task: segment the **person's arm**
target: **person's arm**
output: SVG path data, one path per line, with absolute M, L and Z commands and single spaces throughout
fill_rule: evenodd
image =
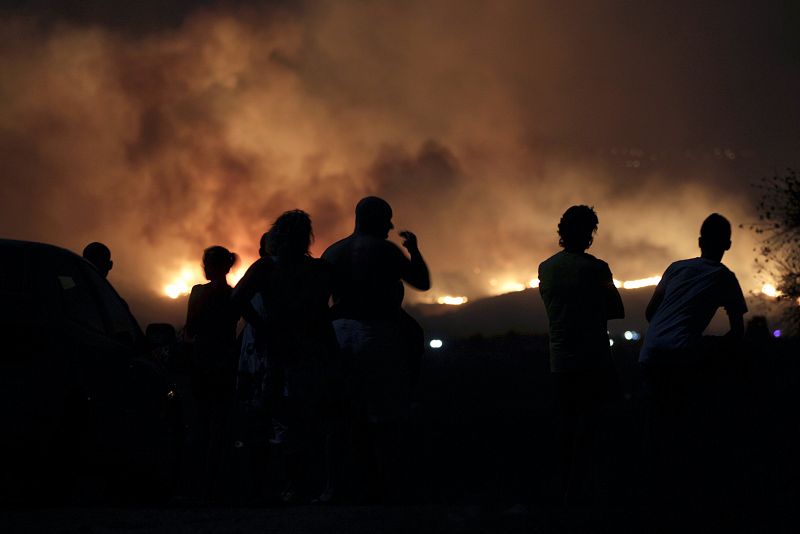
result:
M 234 288 L 231 294 L 231 307 L 234 313 L 238 316 L 244 316 L 247 321 L 256 326 L 251 320 L 258 321 L 253 317 L 257 315 L 252 308 L 251 301 L 253 297 L 261 288 L 261 284 L 267 265 L 267 260 L 262 258 L 252 264 Z
M 184 332 L 186 337 L 190 339 L 194 338 L 197 332 L 198 320 L 201 313 L 201 299 L 202 285 L 195 285 L 192 289 L 188 300 L 187 315 Z
M 403 279 L 412 286 L 420 290 L 425 291 L 429 290 L 431 286 L 429 270 L 419 250 L 416 235 L 409 231 L 403 231 L 398 234 L 404 239 L 402 245 L 409 251 L 410 259 L 402 275 Z
M 605 304 L 606 307 L 607 319 L 623 319 L 625 316 L 624 306 L 619 292 L 613 282 L 613 278 L 610 270 L 606 268 L 607 271 L 604 282 Z
M 658 284 L 646 308 L 645 315 L 646 319 L 649 323 L 652 319 L 662 302 L 664 297 L 665 291 L 661 284 Z
M 260 314 L 255 310 L 252 304 L 252 299 L 248 303 L 244 305 L 238 313 L 240 313 L 242 318 L 249 324 L 257 329 L 261 329 L 264 325 L 264 321 Z
M 744 323 L 743 316 L 747 311 L 747 304 L 740 286 L 734 274 L 730 272 L 727 288 L 724 295 L 724 307 L 728 316 L 730 327 L 730 331 L 724 336 L 730 340 L 737 341 L 742 339 L 744 335 Z
M 728 315 L 730 326 L 730 330 L 724 336 L 730 340 L 737 341 L 742 339 L 744 335 L 744 326 L 743 313 L 729 311 Z

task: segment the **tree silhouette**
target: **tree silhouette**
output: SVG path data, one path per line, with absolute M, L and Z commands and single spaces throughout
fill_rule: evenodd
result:
M 788 167 L 784 173 L 762 179 L 755 187 L 760 191 L 761 197 L 758 205 L 759 221 L 751 225 L 751 229 L 763 237 L 759 248 L 755 249 L 761 255 L 756 260 L 758 272 L 769 276 L 775 280 L 779 294 L 778 298 L 787 301 L 786 316 L 795 330 L 800 324 L 800 178 L 796 170 Z

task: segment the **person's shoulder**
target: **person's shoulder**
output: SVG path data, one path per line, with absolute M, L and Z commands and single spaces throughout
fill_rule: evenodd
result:
M 399 245 L 387 239 L 388 240 L 380 240 L 383 242 L 379 246 L 383 247 L 385 250 L 390 251 L 394 254 L 399 254 L 404 256 L 403 252 Z
M 275 258 L 271 256 L 263 256 L 254 261 L 248 269 L 249 272 L 256 275 L 262 275 L 271 271 L 275 264 Z
M 351 235 L 335 242 L 326 248 L 321 257 L 321 258 L 329 262 L 335 261 L 350 244 L 352 240 L 353 236 Z
M 704 261 L 699 257 L 694 258 L 690 258 L 678 260 L 673 262 L 669 265 L 665 271 L 665 274 L 670 273 L 685 268 L 689 267 L 693 267 L 699 265 Z
M 724 264 L 720 262 L 719 264 L 720 268 L 721 271 L 734 277 L 735 279 L 735 275 L 733 271 L 728 267 Z
M 190 300 L 195 300 L 206 294 L 209 284 L 195 284 L 191 289 L 189 296 Z M 201 297 L 204 298 L 206 297 Z
M 540 263 L 539 266 L 539 270 L 546 269 L 550 268 L 555 265 L 562 261 L 563 261 L 565 252 L 563 250 L 554 254 Z
M 724 264 L 720 263 L 720 270 L 721 276 L 723 276 L 730 280 L 737 285 L 739 285 L 738 279 L 733 271 Z
M 598 269 L 605 270 L 610 270 L 607 262 L 598 258 L 591 254 L 584 252 L 581 256 L 582 259 L 588 262 L 593 266 Z
M 332 264 L 328 260 L 323 257 L 317 258 L 308 256 L 305 260 L 307 264 L 311 269 L 318 270 L 329 270 L 332 268 Z

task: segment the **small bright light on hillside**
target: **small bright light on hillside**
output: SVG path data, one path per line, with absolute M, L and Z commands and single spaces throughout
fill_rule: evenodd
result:
M 438 339 L 432 339 L 429 344 L 430 348 L 437 349 L 442 348 L 443 344 L 442 340 Z
M 613 339 L 609 339 L 609 346 L 613 346 L 614 344 L 614 343 Z
M 773 337 L 778 338 L 780 338 L 782 334 L 781 330 L 780 329 L 776 329 L 773 333 Z

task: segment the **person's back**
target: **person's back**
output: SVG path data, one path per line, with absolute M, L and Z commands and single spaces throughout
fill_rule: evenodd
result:
M 647 363 L 663 354 L 672 359 L 687 356 L 687 352 L 697 347 L 705 330 L 720 307 L 725 308 L 729 316 L 731 328 L 730 336 L 740 338 L 743 333 L 743 315 L 748 309 L 740 286 L 735 276 L 721 261 L 725 251 L 730 248 L 730 223 L 719 214 L 712 214 L 703 222 L 699 242 L 702 253 L 700 257 L 678 261 L 668 267 L 654 292 L 646 312 L 649 325 L 639 359 L 643 363 Z
M 726 362 L 718 356 L 733 356 L 728 349 L 743 336 L 743 316 L 747 308 L 741 289 L 733 273 L 720 262 L 731 245 L 731 224 L 722 216 L 713 212 L 702 224 L 698 241 L 702 257 L 678 261 L 668 267 L 655 290 L 646 310 L 646 317 L 650 324 L 639 357 L 642 381 L 641 389 L 646 424 L 643 438 L 646 475 L 645 479 L 650 486 L 646 493 L 655 504 L 667 503 L 670 507 L 721 493 L 719 483 L 708 476 L 710 463 L 725 455 L 725 444 L 714 435 L 719 419 L 717 409 L 725 404 L 721 399 L 717 380 Z M 706 341 L 703 334 L 720 305 L 727 310 L 731 330 L 724 337 Z M 693 480 L 691 487 L 686 487 L 685 480 Z
M 624 308 L 607 264 L 584 251 L 592 245 L 599 221 L 593 208 L 578 204 L 567 209 L 558 223 L 559 244 L 564 249 L 543 262 L 539 267 L 539 290 L 547 311 L 549 322 L 551 371 L 554 383 L 555 405 L 559 417 L 556 430 L 557 444 L 565 502 L 569 501 L 574 491 L 593 479 L 591 474 L 578 469 L 593 456 L 593 435 L 599 408 L 619 398 L 619 385 L 610 352 L 607 325 L 608 319 L 624 318 Z
M 539 290 L 547 311 L 549 322 L 551 371 L 555 373 L 576 372 L 606 368 L 610 366 L 609 341 L 607 331 L 607 320 L 624 317 L 624 310 L 620 296 L 613 282 L 611 271 L 606 263 L 585 252 L 592 245 L 598 222 L 597 215 L 591 207 L 581 205 L 570 207 L 563 215 L 558 225 L 559 243 L 564 249 L 543 262 L 539 267 Z
M 612 289 L 616 292 L 610 270 L 606 263 L 587 253 L 563 250 L 539 265 L 540 292 L 547 311 L 549 322 L 551 370 L 557 372 L 604 367 L 608 365 L 609 347 L 607 324 L 609 317 L 608 296 Z
M 331 295 L 332 277 L 330 266 L 322 260 L 309 257 L 301 257 L 298 261 L 283 263 L 278 260 L 268 260 L 271 264 L 267 270 L 261 291 L 267 323 L 271 331 L 275 332 L 274 339 L 280 339 L 287 343 L 311 337 L 327 336 L 332 330 L 330 313 L 328 303 Z
M 375 319 L 397 320 L 404 295 L 404 288 L 402 282 L 404 266 L 408 261 L 396 245 L 384 239 L 370 235 L 354 234 L 334 244 L 325 251 L 323 258 L 333 265 L 337 283 L 334 293 L 334 317 L 360 320 Z
M 194 340 L 194 350 L 196 364 L 210 372 L 218 368 L 233 369 L 235 363 L 231 353 L 235 341 L 237 319 L 229 304 L 232 288 L 227 284 L 226 276 L 237 257 L 225 248 L 217 246 L 206 249 L 203 259 L 205 274 L 210 281 L 206 284 L 194 286 L 190 294 L 188 305 L 186 325 L 186 333 L 189 338 Z
M 730 309 L 746 309 L 743 296 L 735 275 L 722 263 L 700 257 L 678 261 L 671 264 L 665 272 L 660 283 L 663 291 L 663 299 L 651 320 L 647 332 L 646 340 L 639 361 L 647 361 L 654 350 L 663 350 L 686 349 L 696 346 L 719 307 Z

